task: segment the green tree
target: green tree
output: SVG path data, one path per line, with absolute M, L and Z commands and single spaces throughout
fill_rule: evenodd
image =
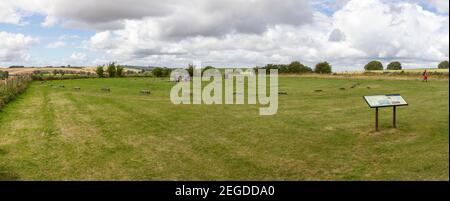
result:
M 381 62 L 377 61 L 372 61 L 370 62 L 364 66 L 364 69 L 367 70 L 383 70 L 383 66 Z
M 168 67 L 164 67 L 163 69 L 162 67 L 162 77 L 169 77 L 171 72 L 171 69 L 167 68 Z
M 305 73 L 312 72 L 312 69 L 304 65 L 297 61 L 293 61 L 295 62 L 290 62 L 292 63 L 288 65 L 286 69 L 287 69 L 288 73 Z M 282 68 L 281 66 L 280 69 Z
M 0 71 L 0 79 L 8 79 L 9 75 L 9 72 L 7 71 Z
M 449 69 L 449 61 L 443 61 L 439 63 L 438 68 L 441 69 Z
M 293 61 L 295 62 L 291 62 L 291 64 L 289 64 L 287 68 L 289 73 L 300 73 L 301 69 L 303 65 L 299 62 L 297 61 Z
M 115 77 L 116 75 L 116 66 L 115 62 L 112 62 L 108 64 L 107 71 L 109 77 Z
M 390 70 L 401 70 L 402 68 L 402 66 L 400 62 L 396 61 L 392 62 L 387 65 L 387 69 Z
M 162 77 L 163 75 L 163 69 L 159 67 L 154 68 L 152 71 L 151 71 L 154 76 L 157 77 Z
M 117 66 L 116 69 L 116 75 L 119 77 L 123 77 L 124 75 L 124 68 L 120 66 Z
M 289 70 L 288 65 L 282 64 L 278 65 L 277 66 L 277 67 L 279 71 L 279 73 L 289 73 Z
M 321 62 L 317 64 L 316 65 L 314 71 L 315 73 L 326 74 L 330 73 L 332 72 L 332 68 L 330 64 L 327 62 Z
M 96 73 L 98 76 L 99 77 L 104 77 L 104 70 L 103 66 L 98 66 L 96 69 Z

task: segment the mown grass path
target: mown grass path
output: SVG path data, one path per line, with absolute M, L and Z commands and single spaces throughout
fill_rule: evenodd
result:
M 172 105 L 169 99 L 169 91 L 173 84 L 163 79 L 145 78 L 125 78 L 52 81 L 44 84 L 35 81 L 27 91 L 0 112 L 0 180 L 448 180 L 449 174 L 449 95 L 448 81 L 437 81 L 426 83 L 402 80 L 363 80 L 286 77 L 280 78 L 279 87 L 289 95 L 279 95 L 279 111 L 275 116 L 258 116 L 258 105 Z M 380 109 L 380 132 L 373 132 L 374 111 L 368 108 L 361 96 L 400 92 L 410 105 L 398 110 L 398 129 L 391 128 L 392 109 Z M 101 91 L 101 87 L 111 87 L 111 93 Z M 149 89 L 151 95 L 143 95 L 138 92 Z M 361 83 L 354 89 L 349 88 L 357 82 Z M 75 86 L 80 87 L 81 91 L 73 90 Z M 313 91 L 321 88 L 320 94 Z

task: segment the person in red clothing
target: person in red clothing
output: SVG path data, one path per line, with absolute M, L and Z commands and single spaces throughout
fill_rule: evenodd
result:
M 426 70 L 427 69 L 425 69 L 422 75 L 423 75 L 423 81 L 427 82 L 428 78 L 428 74 Z

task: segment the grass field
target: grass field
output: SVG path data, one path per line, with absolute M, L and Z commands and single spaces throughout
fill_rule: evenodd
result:
M 284 77 L 279 80 L 279 89 L 289 94 L 279 96 L 278 114 L 271 116 L 259 116 L 259 105 L 173 105 L 168 98 L 172 84 L 164 79 L 150 78 L 127 78 L 51 81 L 44 84 L 35 81 L 26 92 L 7 106 L 0 114 L 0 180 L 449 180 L 449 80 L 432 81 L 425 83 L 414 80 L 366 80 Z M 374 132 L 374 111 L 368 108 L 361 96 L 399 92 L 411 105 L 397 109 L 398 129 L 391 128 L 392 108 L 380 109 L 380 132 Z M 140 95 L 139 90 L 151 89 L 151 95 Z M 111 93 L 100 91 L 101 87 L 111 87 Z M 357 88 L 349 89 L 356 82 L 362 83 Z M 72 89 L 76 86 L 81 87 L 80 92 Z M 324 90 L 319 94 L 316 89 Z M 59 88 L 62 83 L 66 88 Z M 347 90 L 339 90 L 343 86 Z

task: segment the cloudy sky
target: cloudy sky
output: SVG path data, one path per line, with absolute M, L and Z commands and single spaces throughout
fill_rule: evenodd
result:
M 386 63 L 395 60 L 401 61 L 405 68 L 435 67 L 438 62 L 449 58 L 449 0 L 443 0 L 315 0 L 191 0 L 187 1 L 173 0 L 160 1 L 142 0 L 57 0 L 0 0 L 0 66 L 6 67 L 12 65 L 38 66 L 85 65 L 93 66 L 112 61 L 130 65 L 182 67 L 195 60 L 200 60 L 205 65 L 211 65 L 219 67 L 250 67 L 272 63 L 287 63 L 296 60 L 311 66 L 320 61 L 329 61 L 337 71 L 362 69 L 364 64 L 373 59 L 380 60 Z

